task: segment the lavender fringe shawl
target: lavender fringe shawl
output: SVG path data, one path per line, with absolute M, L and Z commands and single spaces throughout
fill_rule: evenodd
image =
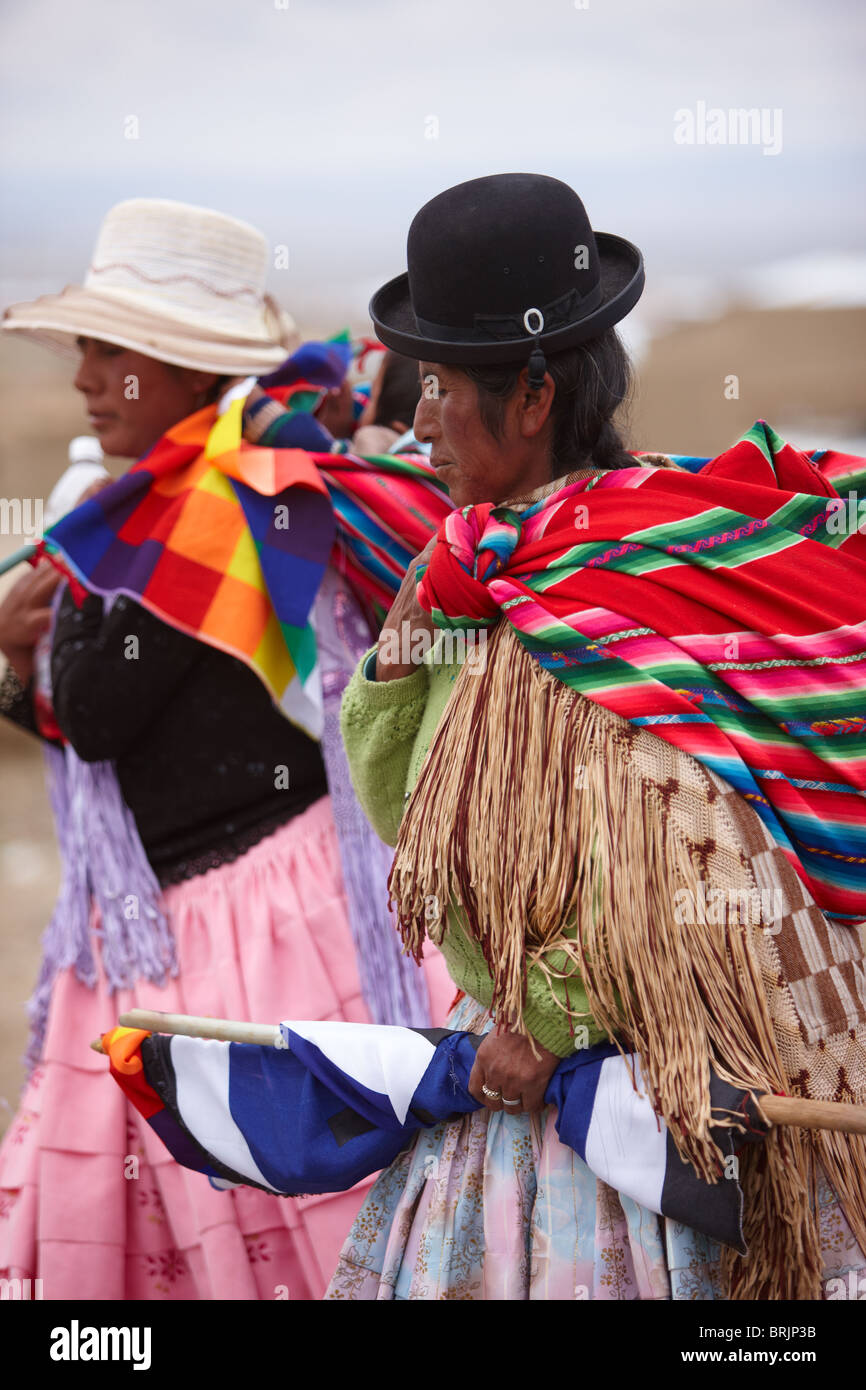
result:
M 145 854 L 133 816 L 123 800 L 113 762 L 84 763 L 68 744 L 64 749 L 46 747 L 50 796 L 55 819 L 62 865 L 61 884 L 52 917 L 43 937 L 43 957 L 36 987 L 27 1008 L 31 1027 L 25 1062 L 31 1071 L 41 1057 L 54 980 L 60 971 L 73 967 L 78 979 L 92 989 L 97 979 L 90 922 L 92 901 L 100 909 L 100 953 L 110 993 L 145 979 L 160 985 L 178 972 L 174 939 L 162 906 L 160 885 Z M 357 604 L 343 582 L 329 568 L 317 597 L 314 614 L 324 694 L 324 726 L 322 747 L 348 905 L 348 913 L 363 993 L 373 1022 L 422 1027 L 430 1024 L 429 1001 L 423 974 L 404 951 L 387 903 L 386 884 L 392 853 L 372 831 L 354 795 L 338 725 L 341 695 L 360 656 L 370 646 L 371 634 Z

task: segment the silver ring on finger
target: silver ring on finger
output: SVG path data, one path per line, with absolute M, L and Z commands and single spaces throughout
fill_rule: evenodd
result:
M 482 1091 L 485 1096 L 490 1099 L 500 1099 L 502 1093 L 498 1090 L 492 1089 L 485 1084 L 482 1084 Z
M 502 1097 L 502 1102 L 503 1106 L 521 1106 L 521 1098 L 513 1099 L 509 1099 Z

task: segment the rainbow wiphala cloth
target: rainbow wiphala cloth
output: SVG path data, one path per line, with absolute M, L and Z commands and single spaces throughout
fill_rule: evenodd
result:
M 103 594 L 126 594 L 172 626 L 246 661 L 259 675 L 287 716 L 315 738 L 321 735 L 322 707 L 315 637 L 308 618 L 326 566 L 334 562 L 372 614 L 386 612 L 407 568 L 451 507 L 427 460 L 387 456 L 368 459 L 253 446 L 242 439 L 242 401 L 236 398 L 221 416 L 212 405 L 176 425 L 120 479 L 65 517 L 47 532 L 45 545 L 87 589 Z M 310 384 L 300 380 L 291 387 L 292 399 L 308 400 Z
M 504 615 L 531 656 L 564 684 L 689 753 L 728 781 L 753 806 L 825 912 L 848 922 L 866 919 L 866 460 L 834 453 L 800 454 L 760 421 L 736 445 L 713 460 L 677 459 L 681 468 L 646 467 L 614 471 L 567 486 L 521 513 L 488 504 L 456 510 L 443 522 L 418 597 L 440 626 L 460 628 L 495 623 Z

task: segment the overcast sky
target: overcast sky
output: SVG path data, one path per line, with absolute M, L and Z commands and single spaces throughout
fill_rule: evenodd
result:
M 861 249 L 866 239 L 864 187 L 866 8 L 855 0 L 587 0 L 409 0 L 180 0 L 2 0 L 0 43 L 3 205 L 0 223 L 3 298 L 57 288 L 82 276 L 103 211 L 125 196 L 168 196 L 221 208 L 258 224 L 272 243 L 290 247 L 290 269 L 271 273 L 271 288 L 303 319 L 321 304 L 357 319 L 375 285 L 404 268 L 407 223 L 426 198 L 465 177 L 523 168 L 562 177 L 582 194 L 595 228 L 622 233 L 645 250 L 650 290 L 686 273 L 729 284 L 738 272 L 779 255 Z M 764 154 L 762 145 L 676 144 L 675 112 L 708 107 L 780 110 L 780 153 Z M 138 139 L 126 138 L 132 116 L 138 122 Z

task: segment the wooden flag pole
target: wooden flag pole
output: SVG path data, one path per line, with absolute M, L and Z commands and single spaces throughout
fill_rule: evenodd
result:
M 279 1025 L 263 1025 L 195 1016 L 135 1009 L 119 1016 L 120 1026 L 171 1034 L 230 1042 L 249 1043 L 284 1048 L 285 1044 Z M 826 1102 L 767 1094 L 756 1097 L 761 1109 L 769 1123 L 813 1129 L 831 1130 L 866 1135 L 866 1107 L 836 1102 Z M 100 1038 L 90 1045 L 95 1051 L 104 1052 Z
M 866 1135 L 866 1107 L 836 1102 L 817 1101 L 768 1094 L 757 1098 L 765 1117 L 774 1124 L 792 1125 L 812 1129 L 824 1129 Z
M 119 1026 L 156 1032 L 222 1041 L 254 1044 L 284 1048 L 285 1044 L 279 1025 L 265 1025 L 190 1015 L 169 1013 L 139 1009 L 134 1009 L 119 1016 Z M 103 1051 L 100 1039 L 91 1044 L 95 1050 Z

